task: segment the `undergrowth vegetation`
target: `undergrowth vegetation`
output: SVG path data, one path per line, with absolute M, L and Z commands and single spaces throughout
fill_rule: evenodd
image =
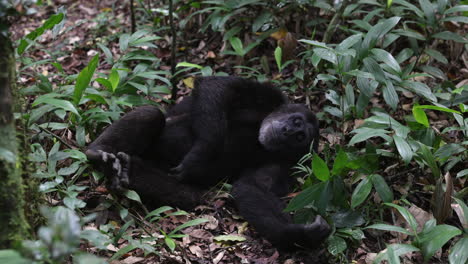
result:
M 21 96 L 26 98 L 25 111 L 17 114 L 30 138 L 28 160 L 36 165 L 34 172 L 28 176 L 40 181 L 39 189 L 47 206 L 40 210 L 48 223 L 39 228 L 35 240 L 25 241 L 18 251 L 8 250 L 0 251 L 0 258 L 21 263 L 62 263 L 66 260 L 90 264 L 104 262 L 98 255 L 112 262 L 138 249 L 143 256 L 160 253 L 163 248 L 176 252 L 185 228 L 203 224 L 209 220 L 167 206 L 148 212 L 142 205 L 137 193 L 130 190 L 122 197 L 111 196 L 102 186 L 102 175 L 88 165 L 84 149 L 105 127 L 133 107 L 148 104 L 163 106 L 171 103 L 170 93 L 176 82 L 180 97 L 193 87 L 193 76 L 236 75 L 274 83 L 288 93 L 293 101 L 309 104 L 321 121 L 321 153 L 304 156 L 294 169 L 298 177 L 297 194 L 291 200 L 286 210 L 295 213 L 296 222 L 305 223 L 320 213 L 335 227 L 325 246 L 330 263 L 349 263 L 363 256 L 356 253 L 363 247 L 373 263 L 417 263 L 421 262 L 463 264 L 468 260 L 468 212 L 467 201 L 468 153 L 468 57 L 466 31 L 468 5 L 446 0 L 330 1 L 282 1 L 242 0 L 238 1 L 174 1 L 174 24 L 169 24 L 169 6 L 155 1 L 135 1 L 135 32 L 129 34 L 131 21 L 118 15 L 110 8 L 102 8 L 91 21 L 94 25 L 83 42 L 71 44 L 83 53 L 85 65 L 70 68 L 68 58 L 77 59 L 59 43 L 49 40 L 63 36 L 87 21 L 67 25 L 67 10 L 62 6 L 33 31 L 17 40 L 18 76 Z M 181 215 L 187 219 L 169 229 L 160 227 L 161 222 Z M 120 218 L 101 223 L 102 208 L 115 210 Z M 245 241 L 238 236 L 219 236 L 214 239 L 230 245 Z M 177 29 L 175 55 L 171 57 L 171 26 Z M 82 251 L 91 246 L 94 256 Z M 170 66 L 175 58 L 178 63 L 174 71 Z M 93 195 L 100 199 L 91 206 Z M 35 56 L 40 51 L 42 58 Z

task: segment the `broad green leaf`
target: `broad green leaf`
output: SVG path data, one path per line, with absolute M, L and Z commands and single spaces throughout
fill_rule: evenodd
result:
M 309 205 L 313 202 L 319 199 L 319 195 L 320 195 L 322 190 L 325 186 L 325 182 L 320 182 L 320 183 L 310 186 L 304 190 L 292 199 L 289 203 L 287 207 L 284 211 L 287 212 L 295 211 L 304 208 L 304 207 Z
M 109 80 L 102 78 L 98 78 L 94 80 L 103 86 L 109 91 L 112 91 L 112 85 L 109 81 Z
M 172 238 L 168 237 L 165 237 L 165 244 L 167 245 L 171 252 L 173 252 L 174 251 L 176 246 L 175 242 Z
M 439 51 L 432 49 L 425 49 L 424 52 L 429 55 L 429 56 L 442 63 L 447 64 L 448 62 L 447 58 L 441 53 Z
M 350 83 L 348 83 L 345 88 L 345 100 L 348 107 L 354 107 L 355 103 L 355 99 L 354 88 Z
M 468 206 L 462 200 L 455 197 L 453 197 L 454 199 L 460 207 L 461 209 L 460 211 L 456 211 L 456 212 L 461 223 L 464 228 L 468 228 Z
M 150 79 L 155 79 L 160 81 L 164 83 L 169 86 L 171 86 L 171 84 L 169 80 L 167 78 L 160 76 L 161 73 L 157 71 L 148 71 L 144 72 L 141 72 L 135 75 L 137 76 Z
M 382 49 L 375 48 L 371 50 L 371 51 L 378 60 L 386 64 L 397 73 L 400 74 L 401 74 L 401 69 L 399 64 L 393 56 L 388 52 Z
M 410 162 L 413 156 L 413 152 L 410 146 L 405 139 L 397 135 L 394 135 L 393 138 L 398 151 L 403 160 L 407 165 Z
M 374 116 L 368 117 L 370 118 L 365 119 L 366 123 L 384 124 L 395 131 L 397 135 L 405 139 L 406 139 L 410 131 L 409 127 L 403 125 L 386 113 L 385 113 L 378 111 L 374 112 Z
M 315 153 L 313 155 L 312 163 L 312 167 L 314 175 L 320 180 L 324 182 L 325 181 L 329 180 L 330 176 L 330 172 L 326 163 Z
M 143 37 L 144 36 L 148 36 L 146 35 L 150 34 L 150 31 L 143 29 L 141 30 L 137 30 L 136 32 L 132 33 L 132 35 L 130 37 L 130 41 L 132 42 L 137 40 Z
M 420 33 L 416 31 L 412 30 L 408 28 L 406 29 L 398 29 L 393 31 L 393 33 L 403 36 L 405 36 L 409 38 L 413 38 L 418 40 L 422 40 L 425 41 L 426 39 L 426 37 Z
M 324 74 L 318 74 L 316 78 L 316 81 L 331 81 L 338 80 L 337 77 L 333 76 L 334 75 Z
M 400 0 L 394 0 L 394 3 L 404 6 L 415 13 L 418 17 L 422 18 L 424 17 L 424 13 L 417 7 L 409 2 L 410 1 Z
M 372 224 L 374 225 L 367 226 L 366 229 L 376 229 L 380 230 L 393 232 L 397 232 L 409 235 L 413 235 L 411 232 L 403 228 L 402 227 L 385 224 Z
M 187 222 L 183 224 L 178 226 L 171 231 L 170 235 L 174 234 L 183 229 L 188 227 L 198 225 L 209 221 L 206 219 L 200 218 L 198 219 L 194 219 Z
M 429 167 L 430 168 L 434 178 L 437 179 L 439 179 L 441 173 L 438 165 L 436 161 L 434 156 L 430 150 L 427 146 L 421 143 L 420 146 L 419 151 L 418 151 L 421 155 L 421 156 L 424 161 Z
M 238 26 L 234 26 L 234 27 L 230 29 L 226 32 L 223 35 L 223 41 L 227 41 L 228 40 L 232 37 L 238 34 L 242 29 L 242 27 Z
M 45 31 L 46 30 L 50 29 L 61 22 L 63 21 L 64 15 L 63 13 L 59 13 L 51 16 L 45 21 L 43 25 L 27 35 L 26 36 L 25 38 L 21 39 L 17 49 L 18 54 L 21 55 L 26 49 L 34 40 L 42 35 Z
M 416 221 L 412 214 L 406 209 L 405 208 L 395 204 L 391 203 L 385 203 L 385 205 L 392 207 L 398 210 L 398 211 L 408 223 L 412 230 L 411 230 L 413 234 L 416 234 L 417 230 L 417 226 L 418 226 Z
M 267 11 L 264 11 L 253 21 L 252 26 L 252 32 L 256 32 L 264 25 L 271 20 L 272 16 L 272 14 L 271 13 Z
M 420 67 L 422 71 L 442 80 L 447 80 L 447 76 L 446 75 L 443 71 L 436 67 L 425 65 Z
M 142 84 L 137 83 L 130 81 L 128 82 L 126 82 L 130 85 L 134 87 L 142 92 L 146 95 L 148 95 L 149 94 L 148 87 Z
M 88 229 L 86 230 L 81 231 L 80 236 L 81 239 L 84 239 L 88 241 L 94 246 L 102 250 L 106 250 L 108 245 L 112 242 L 111 241 L 108 235 L 104 234 L 97 230 Z
M 433 227 L 430 231 L 421 235 L 419 241 L 421 245 L 421 250 L 423 254 L 425 261 L 426 261 L 439 249 L 447 242 L 452 238 L 463 233 L 459 229 L 453 226 L 447 225 L 438 225 Z
M 369 30 L 364 38 L 362 46 L 363 51 L 364 50 L 368 50 L 374 47 L 378 40 L 391 30 L 391 29 L 397 25 L 400 19 L 400 17 L 393 17 L 386 20 L 384 20 L 375 25 Z
M 116 92 L 115 91 L 118 86 L 120 81 L 120 77 L 118 71 L 116 69 L 112 69 L 111 73 L 110 74 L 108 79 L 111 84 L 112 90 L 112 92 Z
M 388 245 L 387 248 L 391 247 L 393 252 L 395 256 L 401 256 L 411 252 L 415 252 L 420 251 L 420 249 L 414 246 L 407 244 L 391 244 L 393 245 Z M 383 260 L 388 260 L 389 257 L 387 253 L 389 249 L 385 249 L 379 253 L 372 263 L 375 264 L 381 264 Z
M 118 250 L 109 260 L 109 262 L 113 261 L 118 259 L 129 252 L 139 247 L 136 246 L 131 244 L 128 245 Z
M 438 0 L 437 3 L 437 12 L 441 14 L 443 14 L 446 9 L 447 9 L 448 1 L 449 0 Z
M 105 56 L 105 59 L 107 63 L 112 64 L 113 62 L 113 57 L 112 53 L 109 48 L 108 48 L 102 44 L 101 43 L 97 43 L 97 46 L 101 49 Z
M 437 98 L 436 97 L 429 87 L 425 84 L 420 82 L 410 81 L 404 81 L 401 83 L 403 87 L 412 91 L 419 95 L 424 97 L 429 100 L 433 102 L 437 102 Z
M 458 172 L 456 177 L 458 178 L 468 175 L 468 169 L 463 169 L 465 170 L 462 170 Z
M 455 156 L 460 153 L 464 152 L 468 151 L 467 150 L 466 146 L 463 146 L 459 144 L 454 143 L 450 143 L 442 146 L 438 149 L 437 150 L 434 154 L 435 157 L 440 160 L 448 159 L 449 158 Z
M 204 66 L 200 66 L 200 65 L 187 62 L 180 62 L 175 66 L 178 67 L 184 67 L 193 68 L 200 69 L 200 71 L 203 67 Z
M 94 73 L 96 68 L 97 68 L 99 60 L 99 54 L 96 54 L 91 60 L 88 65 L 88 66 L 83 69 L 79 74 L 77 78 L 74 90 L 73 97 L 73 101 L 75 105 L 78 105 L 82 97 L 85 90 L 88 86 Z
M 131 220 L 127 222 L 118 230 L 117 234 L 113 237 L 112 238 L 115 244 L 116 243 L 117 243 L 127 230 L 130 226 L 134 224 L 134 220 L 132 218 Z
M 130 35 L 128 34 L 122 34 L 119 39 L 119 47 L 122 52 L 126 51 L 128 47 L 130 39 Z
M 31 263 L 31 261 L 24 258 L 20 255 L 17 251 L 9 249 L 3 249 L 5 250 L 0 250 L 0 263 L 17 264 L 26 264 Z
M 389 264 L 399 264 L 401 263 L 399 257 L 394 250 L 393 247 L 387 247 L 387 251 L 388 261 Z
M 348 156 L 346 152 L 341 148 L 340 149 L 334 161 L 332 171 L 332 175 L 340 175 L 346 167 L 346 166 L 348 162 Z
M 124 194 L 126 197 L 134 201 L 141 203 L 141 200 L 139 196 L 135 191 L 131 190 L 126 190 Z
M 232 242 L 241 242 L 246 240 L 246 238 L 242 236 L 236 235 L 220 235 L 213 238 L 213 240 L 220 242 L 227 242 L 225 241 Z
M 398 94 L 397 94 L 392 82 L 389 80 L 385 80 L 385 84 L 382 89 L 383 91 L 383 97 L 386 103 L 394 110 L 396 110 L 399 102 Z
M 367 78 L 363 78 L 358 76 L 356 82 L 357 85 L 359 89 L 366 97 L 371 98 L 373 95 L 375 91 L 378 86 L 378 82 L 374 81 L 371 80 Z
M 314 46 L 326 49 L 332 49 L 330 48 L 324 43 L 316 41 L 310 40 L 308 40 L 302 39 L 298 41 Z
M 160 216 L 161 213 L 171 210 L 175 209 L 169 206 L 163 206 L 161 207 L 156 209 L 152 211 L 147 215 L 146 214 L 145 219 L 148 218 L 155 216 Z
M 334 235 L 327 240 L 328 247 L 327 248 L 328 252 L 334 256 L 336 256 L 346 250 L 347 246 L 347 245 L 344 239 L 338 236 Z
M 157 46 L 152 43 L 155 41 L 161 39 L 161 37 L 152 35 L 154 36 L 147 36 L 136 39 L 129 42 L 129 46 L 136 47 L 140 47 L 144 46 L 153 48 L 157 48 Z
M 244 52 L 242 41 L 237 37 L 233 37 L 229 40 L 232 47 L 239 57 L 245 55 Z
M 350 71 L 343 74 L 348 75 L 349 75 L 357 77 L 364 79 L 375 79 L 375 78 L 371 73 L 362 71 L 355 69 Z
M 416 106 L 413 106 L 412 110 L 413 116 L 417 122 L 425 126 L 425 127 L 429 127 L 429 121 L 426 114 L 425 114 L 424 110 L 420 109 L 421 108 L 416 108 Z
M 447 17 L 443 19 L 442 18 L 442 22 L 455 22 L 468 24 L 468 17 L 460 16 L 455 16 L 453 17 Z
M 468 10 L 468 5 L 457 5 L 445 11 L 444 14 L 449 14 L 459 12 L 467 12 Z
M 365 31 L 369 31 L 371 29 L 372 25 L 370 25 L 367 21 L 361 20 L 351 20 L 351 23 L 355 24 L 357 27 L 363 29 Z
M 34 101 L 33 106 L 35 106 L 42 103 L 52 105 L 56 107 L 60 108 L 73 113 L 77 115 L 78 116 L 80 116 L 77 110 L 73 104 L 68 101 L 60 99 L 53 98 L 47 97 L 40 97 Z
M 343 51 L 348 49 L 352 47 L 362 39 L 362 34 L 354 34 L 342 41 L 336 48 L 337 51 Z
M 381 175 L 377 174 L 371 174 L 370 177 L 373 185 L 383 202 L 392 202 L 394 198 L 392 190 L 388 185 L 385 180 Z
M 348 144 L 349 145 L 351 146 L 355 144 L 366 140 L 373 137 L 381 137 L 388 141 L 388 140 L 392 138 L 385 134 L 391 133 L 389 131 L 382 129 L 377 129 L 362 127 L 364 128 L 359 128 L 352 131 L 357 134 L 353 136 Z
M 77 126 L 76 129 L 75 137 L 79 147 L 84 147 L 86 143 L 86 138 L 85 140 L 86 134 L 86 132 L 84 127 L 82 126 Z
M 357 186 L 354 190 L 351 199 L 351 207 L 354 208 L 358 206 L 367 199 L 367 198 L 370 193 L 372 186 L 372 184 L 370 180 L 366 177 L 362 179 L 362 180 Z
M 379 64 L 372 58 L 370 57 L 368 57 L 363 60 L 363 62 L 365 67 L 367 71 L 368 72 L 372 74 L 378 82 L 383 83 L 385 83 L 386 80 L 385 75 Z
M 366 221 L 360 211 L 348 209 L 349 210 L 345 211 L 341 210 L 333 214 L 332 217 L 333 222 L 337 228 L 350 228 L 359 226 L 363 225 Z M 340 194 L 335 192 L 335 195 L 340 195 L 344 196 L 344 194 L 341 190 Z M 335 184 L 338 181 L 334 181 Z
M 413 108 L 427 109 L 436 110 L 450 113 L 461 114 L 460 112 L 455 110 L 444 107 L 437 106 L 433 105 L 417 105 L 412 107 L 415 107 Z
M 275 49 L 274 54 L 275 60 L 277 64 L 278 70 L 279 71 L 283 70 L 282 69 L 282 60 L 281 62 L 282 54 L 282 50 L 280 46 L 279 46 Z
M 449 263 L 452 264 L 466 264 L 468 260 L 468 236 L 464 237 L 457 242 L 450 250 L 449 259 Z
M 334 64 L 337 64 L 337 57 L 333 50 L 321 48 L 314 48 L 313 50 L 315 55 L 322 59 L 323 59 L 330 62 Z
M 424 12 L 425 16 L 426 17 L 428 22 L 430 25 L 434 25 L 435 21 L 435 12 L 436 12 L 435 8 L 432 4 L 432 3 L 427 0 L 419 0 L 419 3 L 421 7 Z
M 448 31 L 442 31 L 444 32 L 437 33 L 431 36 L 434 38 L 442 39 L 445 40 L 449 40 L 462 43 L 468 43 L 467 39 L 455 33 Z
M 11 151 L 5 148 L 0 147 L 0 160 L 8 162 L 12 164 L 16 164 L 16 155 Z
M 316 204 L 317 210 L 320 215 L 324 215 L 326 214 L 326 210 L 330 201 L 333 197 L 333 191 L 331 187 L 331 181 L 326 181 L 325 183 L 324 181 L 324 186 L 321 190 L 320 196 L 319 197 L 315 204 Z

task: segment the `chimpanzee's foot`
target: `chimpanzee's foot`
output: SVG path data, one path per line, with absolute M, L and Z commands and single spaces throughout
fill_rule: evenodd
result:
M 123 190 L 127 188 L 129 184 L 129 177 L 131 160 L 130 156 L 123 152 L 118 152 L 117 155 L 99 150 L 89 150 L 85 152 L 88 158 L 88 159 L 98 164 L 101 168 L 105 176 L 109 182 L 108 186 L 110 190 L 115 191 L 119 191 Z
M 306 236 L 307 242 L 307 246 L 314 247 L 312 248 L 317 247 L 321 243 L 328 237 L 331 232 L 331 229 L 329 225 L 325 220 L 325 219 L 318 215 L 315 219 L 313 223 L 304 225 L 304 231 Z

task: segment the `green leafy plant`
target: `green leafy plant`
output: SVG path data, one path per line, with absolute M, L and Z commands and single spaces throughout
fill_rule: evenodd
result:
M 96 241 L 100 240 L 101 242 L 98 246 L 102 247 L 109 239 L 97 231 L 88 230 L 86 231 L 81 231 L 81 224 L 92 219 L 90 217 L 81 219 L 81 223 L 79 218 L 73 210 L 60 206 L 52 209 L 44 207 L 41 208 L 41 212 L 48 219 L 48 225 L 40 227 L 38 231 L 38 240 L 30 240 L 24 241 L 19 252 L 12 250 L 0 250 L 0 260 L 5 261 L 4 263 L 46 263 L 57 264 L 62 263 L 73 255 L 73 258 L 76 263 L 86 260 L 89 264 L 101 264 L 106 262 L 104 260 L 92 255 L 78 252 L 78 246 L 81 238 Z
M 412 245 L 392 244 L 391 249 L 380 253 L 373 262 L 375 263 L 379 263 L 384 260 L 394 259 L 395 264 L 399 256 L 414 251 L 421 251 L 426 263 L 433 254 L 452 238 L 462 233 L 458 228 L 450 225 L 436 225 L 435 218 L 426 222 L 422 230 L 418 232 L 418 225 L 412 214 L 406 208 L 390 203 L 386 203 L 387 206 L 394 208 L 398 211 L 401 216 L 405 219 L 409 226 L 409 230 L 396 226 L 384 224 L 376 224 L 366 227 L 380 230 L 397 232 L 405 234 L 414 238 Z
M 187 222 L 174 228 L 169 234 L 160 229 L 160 231 L 164 237 L 165 245 L 173 252 L 176 246 L 174 239 L 188 236 L 184 234 L 178 234 L 178 232 L 185 228 L 192 226 L 198 225 L 209 221 L 205 219 L 201 218 L 199 219 L 194 219 Z M 164 206 L 150 212 L 145 218 L 151 222 L 156 223 L 163 218 L 179 215 L 187 215 L 187 212 L 180 210 L 173 212 L 167 212 L 175 209 L 168 206 Z M 160 214 L 165 213 L 163 216 Z
M 300 171 L 309 175 L 306 181 L 305 189 L 291 200 L 285 211 L 296 211 L 298 221 L 305 222 L 309 221 L 315 213 L 322 215 L 331 214 L 331 218 L 336 228 L 336 232 L 327 240 L 327 248 L 330 253 L 335 256 L 341 255 L 348 246 L 346 241 L 354 242 L 359 241 L 365 237 L 359 226 L 363 225 L 365 221 L 360 211 L 354 209 L 368 197 L 372 184 L 384 201 L 389 201 L 393 200 L 393 193 L 383 178 L 377 174 L 373 174 L 366 176 L 362 182 L 358 185 L 350 197 L 345 187 L 344 176 L 352 169 L 356 170 L 367 171 L 369 168 L 361 164 L 370 162 L 369 157 L 352 158 L 341 148 L 334 158 L 333 165 L 331 171 L 328 167 L 326 162 L 316 154 L 310 154 L 305 156 L 301 161 L 297 168 Z M 304 165 L 305 161 L 312 159 L 310 167 Z M 351 208 L 349 205 L 349 200 L 351 200 Z M 313 174 L 315 179 L 310 179 Z M 317 179 L 319 183 L 314 183 Z

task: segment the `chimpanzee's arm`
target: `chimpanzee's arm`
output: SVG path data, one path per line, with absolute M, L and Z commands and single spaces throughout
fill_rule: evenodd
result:
M 285 170 L 277 165 L 271 165 L 252 171 L 245 173 L 242 178 L 235 182 L 232 193 L 241 215 L 263 236 L 264 236 L 273 244 L 282 248 L 292 248 L 295 244 L 304 246 L 313 247 L 318 246 L 330 233 L 330 228 L 326 221 L 321 217 L 317 216 L 312 224 L 294 224 L 290 216 L 282 211 L 286 207 L 283 201 L 279 198 L 277 192 L 280 182 L 277 181 L 284 177 Z

